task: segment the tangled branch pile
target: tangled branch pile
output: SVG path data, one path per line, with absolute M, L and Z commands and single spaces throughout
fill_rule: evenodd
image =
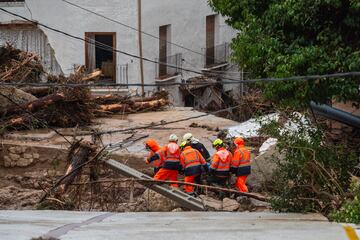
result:
M 68 76 L 59 75 L 61 76 L 48 75 L 48 82 L 62 84 L 55 87 L 25 87 L 21 89 L 10 87 L 0 87 L 0 124 L 2 127 L 1 131 L 12 130 L 38 128 L 45 128 L 49 126 L 60 127 L 69 127 L 82 126 L 90 124 L 93 118 L 115 113 L 131 113 L 150 110 L 157 110 L 169 104 L 167 92 L 160 92 L 151 97 L 142 98 L 134 97 L 123 97 L 116 95 L 109 95 L 97 97 L 92 97 L 90 87 L 78 86 L 64 86 L 63 84 L 83 84 L 90 80 L 97 78 L 101 75 L 101 71 L 96 71 L 87 75 L 84 66 L 79 66 L 74 72 Z M 0 82 L 36 82 L 43 71 L 39 58 L 35 54 L 21 51 L 8 44 L 0 49 Z
M 44 72 L 44 71 L 39 58 L 36 54 L 19 50 L 13 47 L 9 44 L 5 44 L 7 45 L 0 47 L 0 82 L 38 82 L 40 79 L 40 74 Z

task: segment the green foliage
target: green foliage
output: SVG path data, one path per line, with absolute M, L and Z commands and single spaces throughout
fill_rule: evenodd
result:
M 272 199 L 272 206 L 274 210 L 283 211 L 305 212 L 312 211 L 320 212 L 327 214 L 334 209 L 338 208 L 345 197 L 349 185 L 350 173 L 358 163 L 358 156 L 353 153 L 342 144 L 334 144 L 326 140 L 322 128 L 314 128 L 310 122 L 306 121 L 298 114 L 294 114 L 290 116 L 291 124 L 286 123 L 282 126 L 276 122 L 272 122 L 263 127 L 262 131 L 278 139 L 278 147 L 282 155 L 274 158 L 277 164 L 277 168 L 271 192 L 274 197 Z
M 209 0 L 209 4 L 217 11 L 228 18 L 227 22 L 240 32 L 231 45 L 233 52 L 233 60 L 243 68 L 252 73 L 254 77 L 286 77 L 300 75 L 324 74 L 341 72 L 360 71 L 360 45 L 358 40 L 360 36 L 360 4 L 358 0 L 229 0 Z M 318 80 L 283 82 L 260 84 L 266 97 L 285 106 L 300 107 L 306 107 L 311 100 L 319 102 L 328 102 L 334 98 L 344 101 L 349 100 L 360 102 L 359 86 L 360 82 L 359 77 L 350 78 L 322 79 Z
M 352 182 L 351 189 L 350 191 L 354 197 L 344 202 L 340 209 L 335 211 L 330 215 L 331 219 L 336 220 L 334 221 L 342 222 L 360 224 L 360 183 L 356 180 Z

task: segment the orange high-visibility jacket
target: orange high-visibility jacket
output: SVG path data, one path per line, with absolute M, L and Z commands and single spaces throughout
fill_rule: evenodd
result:
M 175 143 L 174 142 L 170 142 L 165 148 L 164 163 L 164 167 L 165 169 L 174 170 L 179 170 L 180 166 L 180 150 L 179 146 Z
M 150 158 L 150 162 L 160 159 L 159 160 L 164 164 L 162 165 L 164 169 L 173 170 L 179 170 L 180 166 L 180 150 L 179 146 L 175 143 L 174 142 L 170 142 L 169 144 L 163 147 L 152 156 Z
M 187 176 L 197 175 L 202 173 L 202 165 L 206 170 L 206 161 L 198 150 L 194 149 L 190 146 L 186 146 L 182 153 L 180 155 L 180 161 L 181 165 L 184 170 L 184 175 Z
M 235 149 L 233 159 L 231 163 L 231 171 L 237 174 L 235 175 L 237 176 L 246 176 L 250 174 L 251 172 L 251 157 L 250 152 L 246 149 L 244 145 L 237 145 L 237 148 Z
M 221 177 L 228 177 L 229 175 L 230 167 L 232 159 L 232 155 L 226 148 L 222 147 L 218 149 L 218 150 L 214 155 L 211 162 L 210 168 L 210 172 L 213 172 L 216 176 Z
M 150 161 L 150 158 L 157 152 L 162 148 L 157 144 L 157 142 L 156 141 L 152 139 L 148 139 L 145 143 L 150 149 L 150 151 L 146 159 L 146 163 L 148 164 L 152 163 L 155 168 L 158 168 L 162 166 L 161 158 L 158 159 L 153 161 Z

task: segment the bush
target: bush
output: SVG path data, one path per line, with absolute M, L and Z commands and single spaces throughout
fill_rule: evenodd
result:
M 303 212 L 320 212 L 327 215 L 335 209 L 338 209 L 345 198 L 350 184 L 350 173 L 355 167 L 358 161 L 357 156 L 349 149 L 344 145 L 340 143 L 335 144 L 327 140 L 324 133 L 326 129 L 318 126 L 314 126 L 300 114 L 293 114 L 288 118 L 292 120 L 282 125 L 275 122 L 266 125 L 262 130 L 273 137 L 278 139 L 278 147 L 283 156 L 281 160 L 274 158 L 278 167 L 275 173 L 276 179 L 274 179 L 273 186 L 271 190 L 273 197 L 271 201 L 273 209 L 280 211 Z
M 334 210 L 330 215 L 331 219 L 339 222 L 350 223 L 360 224 L 360 185 L 359 180 L 354 180 L 351 185 L 350 192 L 354 197 L 345 201 L 339 210 Z

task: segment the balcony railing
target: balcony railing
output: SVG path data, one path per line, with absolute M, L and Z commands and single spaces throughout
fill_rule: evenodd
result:
M 117 83 L 120 84 L 128 84 L 128 64 L 119 65 L 118 63 L 117 68 Z M 128 88 L 127 86 L 123 86 L 120 88 Z
M 213 67 L 219 65 L 223 64 L 228 62 L 229 56 L 229 45 L 228 43 L 224 43 L 224 44 L 217 45 L 213 47 L 207 48 L 203 48 L 204 58 L 204 64 L 205 68 Z
M 157 62 L 155 66 L 156 69 L 155 73 L 156 72 L 155 78 L 159 79 L 163 79 L 171 77 L 177 75 L 181 72 L 182 64 L 182 55 L 183 54 L 180 53 L 173 55 L 162 58 L 156 58 L 155 61 Z

